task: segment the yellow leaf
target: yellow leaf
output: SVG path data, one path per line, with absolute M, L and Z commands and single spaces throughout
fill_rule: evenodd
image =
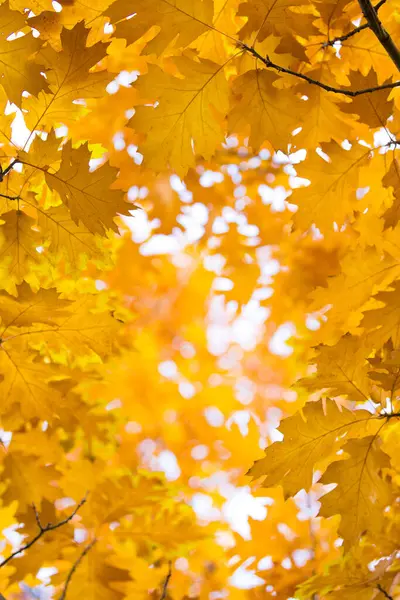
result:
M 266 476 L 262 482 L 263 487 L 281 485 L 286 496 L 293 496 L 301 489 L 308 491 L 312 483 L 313 472 L 317 469 L 326 466 L 326 462 L 333 459 L 336 453 L 350 437 L 360 437 L 378 431 L 381 422 L 366 411 L 351 412 L 345 409 L 341 413 L 333 402 L 328 402 L 325 414 L 321 402 L 311 402 L 302 410 L 304 417 L 299 413 L 283 420 L 279 428 L 284 437 L 283 441 L 274 443 L 265 450 L 265 457 L 255 462 L 247 474 L 255 479 Z
M 146 134 L 146 141 L 138 147 L 144 154 L 146 165 L 158 171 L 165 169 L 168 165 L 180 175 L 186 174 L 188 168 L 195 165 L 194 154 L 210 158 L 219 144 L 224 140 L 222 117 L 227 113 L 228 99 L 228 89 L 223 67 L 207 60 L 195 61 L 185 57 L 178 57 L 174 61 L 183 77 L 178 78 L 168 75 L 155 66 L 150 66 L 148 74 L 139 78 L 137 89 L 143 98 L 151 98 L 153 102 L 160 99 L 158 107 L 139 106 L 130 124 L 136 131 Z
M 129 44 L 139 39 L 153 27 L 157 28 L 154 37 L 145 45 L 144 54 L 155 54 L 159 55 L 175 40 L 175 47 L 179 48 L 187 46 L 208 30 L 212 24 L 213 10 L 213 0 L 136 0 L 133 5 L 125 0 L 118 0 L 108 9 L 103 12 L 111 18 L 111 23 L 116 25 L 116 36 L 125 38 Z M 134 11 L 135 15 L 134 19 L 125 20 Z
M 310 227 L 313 223 L 322 230 L 332 230 L 334 221 L 340 226 L 351 215 L 356 206 L 356 191 L 359 186 L 359 174 L 361 167 L 367 160 L 370 153 L 369 149 L 357 144 L 347 151 L 342 148 L 335 142 L 327 144 L 322 144 L 322 150 L 327 154 L 328 158 L 323 158 L 316 153 L 311 154 L 306 161 L 305 166 L 298 169 L 298 175 L 312 181 L 309 186 L 295 190 L 291 199 L 299 208 L 295 216 L 296 224 L 300 227 L 305 228 Z
M 245 133 L 250 126 L 250 144 L 254 150 L 258 150 L 263 142 L 270 142 L 275 149 L 287 150 L 288 141 L 292 138 L 291 133 L 301 124 L 302 114 L 305 109 L 305 103 L 296 98 L 291 90 L 279 89 L 273 85 L 278 79 L 277 75 L 265 70 L 253 70 L 242 75 L 234 81 L 232 102 L 233 108 L 229 115 L 229 128 L 232 133 Z
M 344 447 L 345 459 L 332 463 L 328 468 L 321 480 L 323 484 L 338 483 L 337 487 L 321 498 L 321 515 L 328 517 L 339 513 L 342 516 L 338 532 L 344 540 L 345 551 L 365 533 L 372 535 L 381 531 L 384 519 L 384 510 L 392 501 L 392 492 L 390 484 L 384 477 L 382 470 L 389 466 L 389 458 L 376 444 L 376 436 L 369 436 L 359 440 L 350 440 Z
M 74 150 L 71 143 L 67 143 L 63 148 L 61 165 L 57 172 L 53 174 L 47 171 L 45 175 L 46 181 L 51 190 L 57 191 L 63 203 L 68 207 L 73 220 L 77 225 L 80 220 L 90 232 L 105 235 L 106 229 L 118 230 L 114 220 L 117 213 L 128 214 L 129 205 L 124 200 L 124 192 L 109 188 L 116 178 L 117 170 L 106 164 L 91 172 L 88 172 L 88 166 L 91 156 L 87 143 Z
M 28 98 L 23 105 L 28 111 L 25 116 L 26 123 L 31 130 L 42 129 L 47 126 L 54 127 L 61 123 L 67 124 L 83 111 L 82 106 L 73 103 L 75 100 L 102 96 L 105 92 L 105 88 L 113 76 L 106 71 L 89 72 L 105 56 L 108 44 L 99 42 L 90 47 L 86 46 L 89 29 L 85 28 L 84 23 L 80 22 L 71 30 L 63 29 L 61 33 L 62 51 L 58 52 L 49 45 L 42 48 L 39 54 L 39 58 L 46 70 L 46 74 L 49 90 L 41 92 L 38 98 Z
M 25 17 L 19 12 L 10 10 L 7 1 L 0 6 L 0 70 L 1 84 L 11 102 L 20 105 L 22 92 L 26 91 L 36 96 L 42 90 L 48 89 L 46 81 L 41 74 L 43 68 L 33 60 L 36 56 L 42 44 L 40 40 L 33 37 L 31 32 L 10 41 L 9 36 L 26 28 Z

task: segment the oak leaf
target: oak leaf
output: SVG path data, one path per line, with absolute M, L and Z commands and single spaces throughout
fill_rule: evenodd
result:
M 181 175 L 185 174 L 190 166 L 195 166 L 194 153 L 209 159 L 212 156 L 216 148 L 225 138 L 222 120 L 228 109 L 228 87 L 223 67 L 208 60 L 191 60 L 186 57 L 178 57 L 174 61 L 182 76 L 178 78 L 167 74 L 155 66 L 149 66 L 148 74 L 140 77 L 136 88 L 143 98 L 160 101 L 158 106 L 139 106 L 129 124 L 137 131 L 146 134 L 146 141 L 138 147 L 145 154 L 145 164 L 159 172 L 169 166 Z
M 126 39 L 129 45 L 140 38 L 152 28 L 156 27 L 155 34 L 151 40 L 147 42 L 144 50 L 145 54 L 155 54 L 160 55 L 174 41 L 175 48 L 186 47 L 205 32 L 212 26 L 213 10 L 213 0 L 137 0 L 133 3 L 125 0 L 117 0 L 103 13 L 110 17 L 111 22 L 116 28 L 116 36 Z M 134 13 L 134 18 L 126 19 Z
M 124 191 L 109 188 L 114 182 L 118 171 L 107 164 L 91 172 L 87 172 L 91 155 L 86 143 L 75 150 L 69 141 L 63 148 L 60 168 L 53 174 L 47 171 L 45 175 L 46 181 L 50 189 L 58 193 L 62 201 L 68 208 L 75 223 L 81 222 L 90 232 L 105 235 L 106 229 L 118 230 L 113 218 L 118 214 L 127 214 L 129 206 L 124 200 Z
M 345 551 L 365 533 L 372 535 L 381 531 L 383 524 L 385 508 L 391 503 L 393 493 L 390 484 L 382 472 L 389 466 L 389 457 L 377 446 L 375 434 L 358 440 L 351 440 L 344 446 L 345 458 L 331 464 L 320 481 L 325 484 L 334 483 L 338 484 L 334 490 L 327 493 L 321 500 L 321 515 L 328 517 L 338 513 L 342 516 L 338 532 L 343 537 Z
M 255 479 L 264 477 L 262 483 L 263 487 L 282 486 L 286 496 L 294 496 L 302 487 L 307 490 L 311 487 L 313 474 L 318 467 L 326 466 L 328 460 L 332 460 L 337 452 L 350 437 L 361 437 L 367 434 L 376 432 L 380 426 L 379 420 L 373 418 L 367 411 L 360 411 L 352 412 L 345 409 L 341 412 L 333 402 L 328 402 L 326 414 L 323 410 L 321 402 L 311 402 L 302 410 L 304 417 L 300 412 L 283 420 L 279 428 L 284 437 L 283 441 L 274 443 L 265 449 L 265 457 L 255 462 L 247 473 Z

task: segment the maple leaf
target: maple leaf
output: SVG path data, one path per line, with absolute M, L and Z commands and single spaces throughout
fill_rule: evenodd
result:
M 298 385 L 310 390 L 324 390 L 328 393 L 335 395 L 346 395 L 352 400 L 362 402 L 369 399 L 371 388 L 368 374 L 369 368 L 365 358 L 365 350 L 359 337 L 346 335 L 334 346 L 322 346 L 318 348 L 315 361 L 317 369 L 316 375 L 298 380 Z
M 107 19 L 102 15 L 103 11 L 109 7 L 113 0 L 97 0 L 93 6 L 79 0 L 67 0 L 61 2 L 62 8 L 61 12 L 54 12 L 52 3 L 48 2 L 49 6 L 41 6 L 40 10 L 36 10 L 32 7 L 32 12 L 36 15 L 29 18 L 27 23 L 40 32 L 42 38 L 50 41 L 53 47 L 59 51 L 61 49 L 60 36 L 63 28 L 69 29 L 73 29 L 79 22 L 84 21 L 86 25 L 90 27 L 87 40 L 89 46 L 101 40 L 104 29 Z M 20 3 L 21 0 L 14 0 Z
M 106 86 L 113 77 L 106 70 L 95 72 L 90 71 L 99 61 L 105 57 L 108 45 L 107 43 L 99 42 L 90 47 L 86 46 L 89 31 L 85 28 L 84 23 L 80 22 L 71 30 L 64 28 L 61 33 L 62 52 L 58 52 L 49 45 L 42 48 L 39 57 L 46 70 L 48 89 L 40 93 L 38 98 L 28 98 L 23 105 L 27 112 L 25 118 L 27 125 L 31 130 L 42 129 L 46 126 L 54 127 L 61 123 L 65 124 L 74 119 L 77 113 L 83 111 L 81 106 L 73 102 L 79 99 L 92 98 L 102 96 Z
M 17 210 L 13 210 L 1 215 L 1 219 L 3 223 L 0 228 L 0 286 L 4 289 L 11 293 L 16 293 L 16 285 L 21 283 L 27 276 L 30 280 L 32 276 L 32 266 L 39 263 L 39 254 L 37 250 L 41 242 L 41 238 L 38 232 L 34 228 L 35 221 L 24 212 Z
M 146 42 L 144 53 L 160 55 L 174 40 L 176 48 L 186 47 L 205 32 L 212 26 L 213 0 L 137 0 L 133 3 L 125 0 L 117 0 L 103 13 L 110 17 L 111 23 L 116 25 L 116 37 L 121 37 L 132 43 L 143 36 L 149 30 L 155 26 L 157 31 L 151 40 Z M 127 20 L 134 12 L 134 17 Z
M 384 215 L 385 223 L 385 227 L 393 227 L 400 221 L 400 195 L 398 191 L 399 190 L 400 174 L 400 166 L 398 160 L 394 158 L 385 176 L 382 180 L 382 183 L 385 188 L 393 187 L 394 200 L 391 206 L 387 210 Z
M 361 122 L 370 128 L 377 128 L 384 127 L 393 110 L 393 101 L 389 100 L 390 90 L 384 89 L 372 94 L 359 96 L 353 99 L 348 103 L 340 103 L 341 111 L 348 114 L 355 114 Z M 355 71 L 351 71 L 349 75 L 350 85 L 350 89 L 359 89 L 376 87 L 378 84 L 376 73 L 371 69 L 367 76 L 363 76 L 360 72 Z M 389 79 L 384 83 L 389 83 Z
M 32 33 L 28 33 L 11 41 L 7 38 L 26 28 L 26 22 L 24 16 L 19 12 L 11 10 L 5 1 L 0 7 L 0 49 L 1 55 L 0 66 L 1 84 L 11 102 L 20 105 L 23 90 L 37 96 L 41 90 L 48 90 L 47 82 L 41 74 L 43 67 L 32 60 L 37 54 L 42 45 L 41 41 L 33 37 Z
M 25 327 L 37 323 L 42 323 L 50 325 L 55 325 L 59 319 L 64 317 L 67 314 L 66 309 L 70 305 L 70 301 L 60 299 L 59 295 L 55 289 L 41 289 L 37 292 L 33 292 L 27 283 L 25 281 L 17 287 L 17 297 L 12 296 L 4 292 L 0 292 L 0 315 L 1 321 L 5 328 L 0 335 L 0 337 L 4 337 L 6 329 L 11 326 L 18 327 Z
M 399 305 L 400 289 L 400 281 L 395 281 L 392 285 L 392 290 L 379 292 L 374 298 L 381 306 L 365 312 L 361 325 L 368 332 L 367 337 L 367 343 L 373 347 L 380 348 L 391 338 L 393 345 L 397 350 L 400 341 L 399 337 L 400 309 Z
M 180 57 L 173 60 L 183 77 L 178 78 L 168 75 L 155 66 L 149 66 L 149 73 L 140 78 L 136 87 L 142 97 L 154 100 L 162 99 L 157 107 L 139 106 L 129 124 L 137 131 L 146 134 L 146 141 L 139 146 L 146 158 L 146 165 L 160 172 L 169 164 L 179 174 L 185 174 L 189 167 L 195 165 L 193 153 L 209 158 L 223 139 L 222 116 L 226 115 L 228 103 L 228 91 L 226 79 L 222 67 L 207 60 L 195 61 L 185 57 Z
M 276 442 L 265 450 L 265 457 L 255 462 L 247 474 L 255 479 L 266 476 L 261 484 L 265 487 L 282 485 L 286 496 L 295 495 L 302 487 L 307 490 L 311 487 L 314 470 L 334 457 L 343 444 L 351 437 L 362 437 L 369 433 L 375 433 L 380 427 L 379 420 L 372 418 L 370 414 L 365 411 L 358 411 L 354 413 L 347 410 L 340 412 L 334 403 L 328 402 L 326 414 L 323 410 L 321 402 L 308 404 L 303 411 L 304 417 L 299 413 L 284 420 L 280 426 L 280 430 L 284 437 L 283 442 Z
M 368 160 L 369 150 L 359 145 L 355 145 L 351 152 L 343 149 L 335 142 L 320 145 L 329 159 L 323 158 L 315 153 L 308 159 L 305 168 L 299 168 L 299 176 L 309 179 L 311 183 L 308 187 L 297 189 L 293 195 L 293 201 L 300 207 L 295 218 L 297 225 L 304 228 L 314 223 L 321 229 L 331 229 L 334 222 L 341 225 L 347 217 L 351 215 L 356 205 L 356 191 L 359 186 L 359 174 L 362 164 Z
M 251 130 L 250 137 L 250 144 L 256 151 L 264 141 L 269 141 L 275 149 L 286 149 L 293 130 L 297 128 L 300 124 L 305 103 L 297 99 L 290 90 L 279 89 L 273 85 L 278 79 L 277 75 L 265 70 L 252 70 L 242 75 L 235 80 L 233 87 L 232 110 L 229 115 L 229 128 L 234 133 L 242 133 L 250 126 Z
M 57 417 L 56 404 L 59 396 L 54 389 L 49 386 L 50 379 L 55 377 L 56 373 L 52 366 L 38 360 L 36 355 L 32 352 L 25 337 L 17 337 L 1 345 L 0 353 L 0 389 L 4 402 L 0 411 L 3 420 L 11 429 L 19 425 L 24 420 L 28 420 L 39 415 L 43 419 L 51 420 Z
M 255 33 L 254 41 L 262 41 L 271 33 L 275 32 L 278 34 L 286 33 L 291 30 L 304 37 L 312 31 L 312 26 L 313 16 L 297 9 L 311 8 L 311 4 L 306 0 L 297 0 L 289 5 L 283 0 L 253 0 L 240 3 L 238 15 L 248 17 L 247 22 L 240 31 L 241 39 L 251 38 L 251 34 Z
M 111 184 L 115 181 L 117 170 L 106 164 L 88 174 L 88 166 L 91 156 L 87 143 L 74 150 L 70 142 L 63 147 L 61 167 L 53 174 L 47 171 L 45 176 L 48 186 L 59 194 L 62 201 L 69 209 L 73 220 L 77 225 L 80 220 L 87 229 L 93 233 L 104 235 L 107 228 L 116 231 L 117 227 L 113 220 L 117 213 L 127 214 L 129 206 L 124 200 L 124 192 L 114 189 L 110 189 Z
M 321 514 L 327 517 L 338 513 L 341 514 L 341 523 L 338 531 L 344 540 L 345 551 L 366 532 L 371 535 L 382 530 L 384 516 L 383 511 L 390 504 L 392 497 L 392 492 L 390 484 L 381 473 L 389 464 L 389 457 L 377 447 L 375 441 L 377 436 L 368 436 L 359 440 L 351 440 L 344 446 L 345 458 L 331 464 L 321 479 L 321 483 L 338 483 L 337 487 L 321 498 Z

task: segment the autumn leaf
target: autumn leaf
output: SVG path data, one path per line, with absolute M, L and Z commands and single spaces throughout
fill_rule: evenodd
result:
M 147 42 L 144 50 L 145 54 L 155 54 L 160 55 L 174 40 L 176 48 L 186 47 L 210 28 L 212 24 L 213 10 L 213 0 L 139 0 L 133 4 L 124 0 L 118 0 L 112 4 L 110 8 L 105 10 L 105 14 L 110 17 L 111 23 L 115 25 L 117 37 L 121 37 L 127 40 L 128 44 L 133 43 L 147 33 L 152 27 L 158 28 L 151 40 Z M 132 14 L 133 8 L 135 13 L 135 19 L 126 19 Z
M 265 70 L 254 70 L 246 73 L 236 79 L 233 88 L 233 97 L 231 102 L 234 108 L 229 115 L 229 124 L 231 131 L 244 133 L 250 127 L 250 145 L 256 150 L 266 141 L 270 142 L 275 149 L 281 149 L 285 151 L 289 142 L 292 132 L 300 125 L 304 103 L 297 99 L 290 90 L 284 90 L 276 88 L 273 83 L 277 81 L 277 76 Z
M 351 412 L 347 410 L 340 411 L 332 401 L 328 403 L 325 413 L 320 402 L 307 404 L 302 414 L 297 413 L 283 421 L 280 430 L 284 437 L 283 442 L 276 442 L 265 450 L 265 457 L 255 463 L 247 473 L 255 479 L 265 476 L 262 483 L 264 487 L 282 485 L 286 496 L 294 495 L 302 488 L 308 490 L 311 486 L 314 471 L 328 461 L 333 459 L 338 451 L 347 440 L 352 437 L 362 437 L 379 429 L 379 421 L 372 418 L 370 414 L 365 411 Z
M 373 534 L 381 531 L 384 517 L 383 510 L 390 504 L 392 496 L 390 485 L 382 471 L 390 464 L 387 455 L 376 446 L 376 436 L 369 436 L 359 440 L 350 440 L 344 447 L 344 459 L 333 463 L 328 468 L 322 478 L 322 483 L 337 483 L 337 487 L 321 499 L 321 514 L 327 517 L 337 513 L 341 514 L 339 533 L 344 539 L 344 546 L 346 550 L 365 533 Z
M 64 146 L 62 154 L 62 161 L 59 169 L 54 174 L 46 172 L 45 176 L 48 186 L 59 194 L 62 201 L 69 209 L 72 218 L 76 225 L 80 222 L 92 232 L 104 235 L 107 228 L 116 230 L 114 219 L 117 213 L 126 214 L 129 206 L 124 202 L 124 194 L 121 190 L 110 189 L 111 184 L 115 181 L 116 173 L 115 169 L 106 164 L 88 174 L 88 164 L 91 156 L 87 145 L 83 145 L 76 149 L 70 144 Z
M 61 33 L 62 52 L 58 52 L 48 45 L 40 50 L 39 58 L 46 70 L 48 90 L 42 92 L 37 99 L 28 98 L 24 105 L 28 111 L 26 117 L 27 125 L 33 130 L 42 129 L 47 126 L 53 127 L 62 123 L 67 123 L 75 118 L 77 113 L 81 111 L 79 104 L 73 104 L 77 99 L 98 97 L 103 95 L 107 84 L 113 77 L 105 71 L 92 72 L 89 70 L 105 57 L 108 43 L 99 42 L 90 47 L 86 46 L 87 37 L 89 32 L 81 21 L 71 30 L 64 28 Z
M 35 61 L 42 44 L 39 40 L 34 38 L 30 32 L 11 41 L 8 38 L 26 28 L 25 19 L 21 13 L 10 9 L 6 1 L 0 7 L 0 49 L 1 55 L 0 66 L 1 84 L 11 101 L 20 106 L 22 93 L 26 91 L 35 96 L 41 91 L 48 91 L 46 80 L 41 74 L 43 67 Z
M 335 141 L 321 146 L 327 157 L 322 157 L 315 152 L 304 167 L 298 169 L 298 175 L 310 180 L 310 185 L 296 190 L 293 194 L 293 202 L 297 204 L 299 208 L 296 218 L 298 225 L 302 227 L 310 226 L 314 223 L 320 230 L 332 229 L 334 221 L 340 225 L 349 217 L 356 208 L 356 191 L 359 186 L 359 174 L 361 166 L 368 160 L 369 150 L 359 145 L 355 146 L 351 152 L 343 149 Z
M 222 117 L 227 113 L 228 89 L 222 66 L 207 60 L 195 61 L 185 57 L 175 58 L 175 63 L 182 76 L 178 78 L 164 73 L 157 67 L 150 67 L 148 74 L 141 77 L 136 87 L 141 96 L 154 101 L 161 98 L 159 106 L 139 106 L 129 124 L 137 131 L 146 134 L 146 141 L 139 147 L 147 158 L 146 164 L 159 172 L 169 165 L 180 174 L 184 174 L 194 163 L 194 152 L 209 159 L 223 139 Z

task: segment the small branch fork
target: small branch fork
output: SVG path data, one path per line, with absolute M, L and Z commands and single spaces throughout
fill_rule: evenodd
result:
M 339 42 L 341 43 L 349 39 L 355 35 L 363 31 L 364 30 L 369 28 L 369 23 L 367 22 L 355 28 L 346 34 L 337 37 L 324 43 L 321 47 L 325 48 L 329 46 L 333 46 Z M 382 0 L 373 8 L 377 12 L 382 5 L 385 4 L 386 0 Z
M 38 533 L 28 542 L 23 546 L 11 554 L 0 563 L 0 568 L 4 566 L 9 562 L 15 557 L 21 553 L 27 550 L 31 547 L 44 535 L 48 532 L 59 528 L 65 525 L 70 522 L 80 509 L 86 501 L 86 495 L 78 504 L 74 510 L 69 516 L 62 520 L 54 524 L 50 523 L 44 526 L 40 521 L 40 517 L 36 508 L 33 504 L 33 508 L 37 525 L 39 529 Z

